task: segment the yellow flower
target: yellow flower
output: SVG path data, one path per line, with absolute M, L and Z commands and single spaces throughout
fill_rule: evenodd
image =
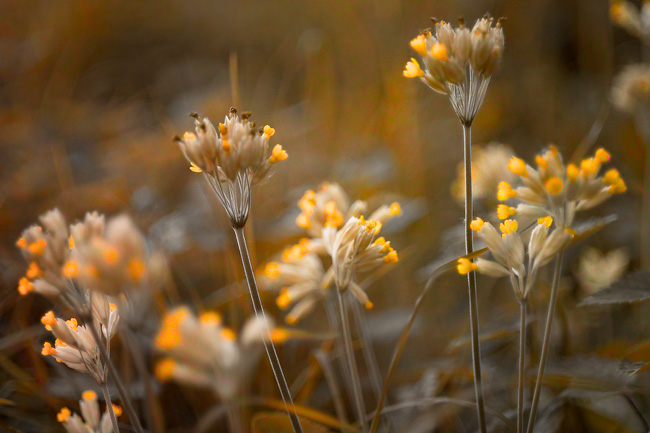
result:
M 426 37 L 427 37 L 426 33 L 424 33 L 419 35 L 415 38 L 410 41 L 410 45 L 416 52 L 422 56 L 426 56 L 427 55 L 426 46 Z
M 457 270 L 460 275 L 465 275 L 469 273 L 478 269 L 478 266 L 470 261 L 469 259 L 463 258 L 459 258 L 458 261 L 457 266 Z
M 271 157 L 269 159 L 269 163 L 273 164 L 277 162 L 286 160 L 288 157 L 288 153 L 284 150 L 280 144 L 276 144 L 273 149 Z
M 515 208 L 503 204 L 499 204 L 497 208 L 497 214 L 499 219 L 504 220 L 508 218 L 513 215 L 517 214 L 517 212 Z
M 513 156 L 510 161 L 508 165 L 508 168 L 515 174 L 524 177 L 528 175 L 527 170 L 525 162 L 521 159 Z
M 481 218 L 478 217 L 470 223 L 470 226 L 471 230 L 479 232 L 485 223 Z
M 497 197 L 499 201 L 504 201 L 516 196 L 516 191 L 506 182 L 501 181 L 498 186 Z
M 563 185 L 562 180 L 556 177 L 551 177 L 545 184 L 545 188 L 549 194 L 554 195 L 558 195 L 562 192 L 563 188 Z
M 508 234 L 512 233 L 517 231 L 518 227 L 518 222 L 515 220 L 509 219 L 504 221 L 504 222 L 500 224 L 500 229 L 502 232 L 504 237 Z
M 418 62 L 413 57 L 406 65 L 403 74 L 405 77 L 410 78 L 423 77 L 424 74 Z
M 447 49 L 444 44 L 439 43 L 437 43 L 432 47 L 431 54 L 436 60 L 446 63 L 449 59 L 447 51 Z

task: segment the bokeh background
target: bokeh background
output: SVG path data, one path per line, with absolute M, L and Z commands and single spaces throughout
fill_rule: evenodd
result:
M 506 50 L 474 126 L 474 143 L 503 142 L 528 161 L 545 146 L 554 142 L 567 158 L 605 147 L 628 184 L 628 193 L 613 198 L 593 214 L 617 214 L 619 218 L 588 242 L 606 252 L 624 246 L 633 270 L 637 265 L 640 218 L 645 148 L 629 117 L 610 106 L 612 79 L 622 66 L 642 60 L 641 43 L 610 23 L 609 3 L 603 0 L 289 1 L 63 1 L 1 0 L 0 7 L 0 389 L 0 429 L 12 426 L 20 431 L 60 431 L 54 416 L 63 403 L 74 404 L 75 393 L 56 382 L 39 355 L 42 332 L 38 319 L 48 304 L 37 297 L 20 298 L 15 288 L 25 266 L 14 244 L 22 230 L 48 209 L 58 206 L 71 221 L 94 209 L 111 215 L 127 212 L 168 256 L 176 287 L 164 296 L 165 304 L 189 303 L 222 310 L 235 323 L 250 314 L 246 293 L 231 285 L 242 277 L 231 232 L 220 207 L 197 176 L 190 172 L 171 136 L 194 127 L 188 112 L 196 111 L 216 122 L 233 106 L 252 111 L 254 121 L 276 127 L 275 137 L 291 155 L 255 193 L 251 229 L 256 265 L 260 265 L 301 233 L 294 223 L 302 193 L 326 180 L 339 182 L 353 196 L 377 201 L 398 198 L 405 209 L 403 218 L 387 228 L 402 261 L 369 289 L 376 308 L 369 313 L 382 372 L 386 370 L 396 337 L 425 281 L 427 266 L 462 250 L 457 236 L 463 207 L 450 193 L 462 158 L 462 131 L 447 99 L 402 76 L 403 65 L 412 55 L 408 42 L 435 17 L 453 21 L 462 14 L 470 23 L 487 12 L 496 17 L 505 16 Z M 468 330 L 464 279 L 449 275 L 438 282 L 420 315 L 395 379 L 393 398 L 425 392 L 472 396 L 468 346 L 463 342 Z M 650 337 L 647 305 L 586 309 L 575 306 L 587 294 L 573 277 L 583 244 L 568 253 L 552 358 L 609 363 L 627 359 L 628 349 Z M 512 379 L 498 380 L 515 360 L 517 305 L 505 281 L 480 280 L 482 328 L 494 331 L 485 343 L 486 381 L 492 384 L 487 403 L 502 411 L 512 407 Z M 623 401 L 601 409 L 569 400 L 561 405 L 559 421 L 546 431 L 639 431 L 639 424 Z M 184 389 L 181 400 L 172 384 L 160 389 L 168 431 L 189 431 L 211 402 Z M 472 431 L 473 421 L 460 419 L 458 407 L 424 411 L 441 431 Z M 532 353 L 536 354 L 547 292 L 540 290 L 533 300 Z M 309 353 L 310 346 L 294 344 L 282 351 L 286 362 Z M 575 365 L 567 361 L 553 389 L 565 389 Z M 637 404 L 646 412 L 647 379 L 639 378 Z M 260 390 L 272 394 L 275 388 L 263 368 Z M 303 326 L 319 330 L 323 312 L 317 312 Z M 297 361 L 287 375 L 294 380 L 307 365 Z M 317 396 L 310 403 L 327 412 L 327 401 Z

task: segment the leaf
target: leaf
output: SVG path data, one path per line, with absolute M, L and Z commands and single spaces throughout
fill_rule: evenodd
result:
M 641 270 L 630 273 L 617 282 L 587 298 L 582 301 L 578 306 L 615 304 L 641 302 L 650 299 L 650 270 Z
M 293 433 L 293 429 L 288 415 L 280 413 L 269 412 L 256 413 L 251 422 L 252 433 Z M 330 431 L 325 427 L 305 419 L 301 417 L 300 422 L 305 433 L 327 433 Z

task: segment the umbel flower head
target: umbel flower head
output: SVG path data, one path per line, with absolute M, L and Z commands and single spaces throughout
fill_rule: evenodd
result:
M 262 353 L 263 343 L 261 335 L 266 325 L 262 318 L 251 318 L 245 323 L 239 336 L 231 329 L 223 326 L 222 319 L 218 313 L 210 311 L 203 313 L 198 317 L 186 307 L 179 307 L 165 314 L 155 340 L 155 347 L 165 357 L 156 364 L 155 376 L 162 382 L 173 380 L 195 387 L 210 388 L 222 399 L 232 399 L 250 377 L 254 368 Z
M 483 101 L 491 76 L 502 58 L 504 46 L 504 37 L 502 27 L 503 18 L 494 23 L 492 18 L 485 16 L 477 21 L 471 30 L 466 27 L 461 17 L 458 28 L 454 28 L 448 23 L 433 19 L 435 35 L 427 29 L 411 41 L 410 46 L 421 56 L 424 66 L 424 70 L 415 58 L 408 62 L 403 74 L 409 78 L 419 78 L 436 92 L 448 94 L 454 110 L 464 125 L 471 125 Z
M 269 262 L 265 267 L 260 278 L 260 284 L 267 289 L 280 289 L 280 293 L 276 299 L 276 303 L 281 310 L 290 309 L 284 319 L 289 323 L 295 323 L 314 309 L 317 303 L 328 295 L 330 287 L 334 281 L 335 269 L 333 265 L 325 272 L 322 259 L 330 254 L 324 237 L 327 233 L 329 242 L 333 242 L 339 230 L 353 218 L 366 222 L 362 215 L 368 210 L 368 204 L 362 200 L 352 202 L 341 186 L 335 183 L 324 182 L 315 190 L 307 190 L 297 204 L 302 211 L 295 222 L 311 237 L 301 239 L 297 244 L 287 247 L 276 261 Z M 402 212 L 399 202 L 381 205 L 371 213 L 368 221 L 376 226 L 376 235 L 382 225 Z M 397 261 L 397 255 L 383 237 L 376 240 L 378 246 L 380 242 L 385 253 L 392 253 L 388 260 Z M 361 288 L 354 282 L 352 289 L 360 300 L 368 307 L 372 305 Z
M 87 390 L 82 393 L 82 397 L 79 401 L 81 416 L 72 412 L 68 407 L 63 407 L 57 415 L 57 420 L 65 429 L 69 433 L 112 433 L 113 429 L 108 408 L 101 415 L 99 404 L 97 398 L 97 394 L 91 390 Z M 113 403 L 112 408 L 117 418 L 122 415 L 122 409 Z
M 489 223 L 477 217 L 470 225 L 471 229 L 476 232 L 485 243 L 493 257 L 494 261 L 479 258 L 474 262 L 464 258 L 458 260 L 457 269 L 461 276 L 473 271 L 496 277 L 510 276 L 513 288 L 518 299 L 526 298 L 534 284 L 538 270 L 568 245 L 574 235 L 570 230 L 556 226 L 552 231 L 550 228 L 554 220 L 549 216 L 539 219 L 530 236 L 530 241 L 525 245 L 518 231 L 518 222 L 509 218 L 500 224 L 501 234 Z
M 368 308 L 373 306 L 364 290 L 354 281 L 354 276 L 360 272 L 369 272 L 387 263 L 395 263 L 399 260 L 397 253 L 384 238 L 377 236 L 381 228 L 381 223 L 373 219 L 366 220 L 362 215 L 358 218 L 352 216 L 339 231 L 331 226 L 323 230 L 323 241 L 326 249 L 332 259 L 331 275 L 339 291 L 345 291 L 349 289 L 358 300 Z
M 195 112 L 190 115 L 195 118 L 195 133 L 187 132 L 181 137 L 175 137 L 193 172 L 203 173 L 223 205 L 234 227 L 243 227 L 249 215 L 251 198 L 251 186 L 266 178 L 272 165 L 287 158 L 287 153 L 278 143 L 271 149 L 269 141 L 276 131 L 267 125 L 260 129 L 250 120 L 251 112 L 246 112 L 238 115 L 236 108 L 232 108 L 223 123 L 219 123 L 218 131 L 206 117 L 202 119 Z
M 584 158 L 578 166 L 571 163 L 565 165 L 561 155 L 555 146 L 550 146 L 548 150 L 537 156 L 535 168 L 519 158 L 512 157 L 507 167 L 522 180 L 523 185 L 513 189 L 508 182 L 501 182 L 498 187 L 497 197 L 501 202 L 514 198 L 522 202 L 515 207 L 499 205 L 498 214 L 502 220 L 514 215 L 537 218 L 550 215 L 559 227 L 571 228 L 577 211 L 586 210 L 598 205 L 613 195 L 625 192 L 627 188 L 617 169 L 609 169 L 603 176 L 599 174 L 602 166 L 611 160 L 609 153 L 602 148 L 597 150 L 593 157 Z
M 612 89 L 612 100 L 618 109 L 634 115 L 640 115 L 646 117 L 650 114 L 650 66 L 646 64 L 638 64 L 625 67 L 616 77 Z M 648 13 L 650 13 L 649 7 Z
M 48 342 L 44 343 L 41 353 L 45 356 L 52 356 L 59 362 L 82 373 L 88 373 L 99 384 L 105 384 L 107 379 L 105 366 L 101 358 L 99 344 L 103 344 L 110 351 L 110 341 L 115 334 L 119 320 L 119 316 L 116 306 L 112 303 L 108 309 L 103 309 L 103 295 L 96 295 L 92 318 L 95 322 L 96 327 L 101 330 L 103 341 L 97 342 L 86 325 L 80 325 L 74 317 L 66 321 L 60 318 L 56 318 L 53 312 L 49 311 L 41 318 L 41 322 L 56 338 L 54 347 Z

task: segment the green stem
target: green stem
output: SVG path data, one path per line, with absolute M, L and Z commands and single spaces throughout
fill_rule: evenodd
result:
M 478 301 L 476 276 L 474 271 L 467 274 L 468 280 L 469 312 L 471 335 L 472 357 L 475 392 L 480 433 L 487 433 L 485 414 L 484 399 L 481 371 L 479 332 Z M 465 251 L 467 256 L 473 252 L 473 235 L 470 225 L 473 218 L 472 183 L 471 146 L 471 124 L 463 124 L 465 195 Z
M 105 346 L 104 345 L 98 331 L 93 318 L 89 313 L 84 319 L 84 322 L 88 325 L 95 340 L 100 350 L 100 354 L 118 390 L 122 403 L 132 425 L 136 432 L 137 433 L 144 433 L 127 392 L 120 378 L 119 374 L 110 357 Z
M 114 433 L 119 433 L 119 429 L 117 419 L 112 406 L 112 403 L 108 389 L 105 383 L 101 385 L 106 405 L 106 409 L 109 413 L 109 414 L 113 428 Z
M 562 263 L 563 251 L 561 251 L 556 258 L 555 262 L 554 273 L 548 310 L 540 359 L 531 408 L 527 430 L 527 433 L 532 433 L 534 429 L 534 425 L 540 394 L 544 371 L 547 359 L 553 318 L 557 302 L 559 282 Z
M 345 305 L 342 291 L 337 290 L 340 318 L 341 331 L 343 338 L 343 344 L 348 365 L 348 368 L 353 384 L 355 403 L 361 429 L 361 431 L 365 433 L 367 431 L 366 427 L 365 416 L 366 413 L 359 379 L 359 375 L 352 347 L 352 339 L 351 339 L 349 323 L 345 309 Z
M 247 246 L 243 227 L 233 227 L 235 234 L 247 283 L 249 288 L 254 311 L 257 318 L 264 322 L 263 337 L 264 345 L 278 387 L 293 429 L 295 433 L 302 433 L 303 431 L 298 417 L 295 411 L 294 405 L 289 388 L 284 375 L 270 332 L 257 286 Z
M 517 432 L 524 432 L 524 422 L 523 418 L 524 408 L 524 392 L 525 384 L 524 380 L 525 374 L 525 362 L 526 340 L 526 315 L 527 301 L 523 298 L 520 302 L 520 332 L 519 347 L 518 384 L 517 407 Z

